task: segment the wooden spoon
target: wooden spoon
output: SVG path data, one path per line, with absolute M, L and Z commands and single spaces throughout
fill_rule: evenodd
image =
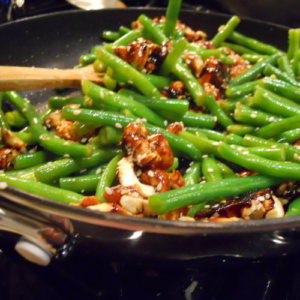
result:
M 53 69 L 29 67 L 0 66 L 0 91 L 5 91 L 16 90 L 14 91 L 30 90 L 48 88 L 59 88 L 66 87 L 77 88 L 81 87 L 81 83 L 82 79 L 87 79 L 98 84 L 102 84 L 104 74 L 96 73 L 93 68 L 93 64 L 79 69 Z

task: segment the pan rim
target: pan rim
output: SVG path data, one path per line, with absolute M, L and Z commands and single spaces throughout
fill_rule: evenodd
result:
M 25 192 L 15 188 L 10 187 L 5 190 L 0 192 L 0 195 L 18 204 L 40 210 L 44 212 L 58 215 L 75 220 L 97 225 L 111 227 L 128 230 L 139 230 L 156 233 L 173 234 L 192 234 L 221 233 L 223 234 L 237 232 L 241 233 L 246 232 L 273 231 L 273 230 L 299 227 L 300 223 L 300 216 L 295 216 L 286 218 L 237 222 L 189 222 L 164 220 L 149 218 L 138 218 L 110 213 L 106 213 L 84 209 L 66 204 L 57 202 Z M 93 13 L 102 13 L 125 10 L 124 9 L 105 9 L 94 11 L 71 10 L 30 17 L 0 25 L 0 30 L 9 26 L 38 19 L 51 18 L 58 15 L 88 14 Z M 241 20 L 267 25 L 286 30 L 290 29 L 286 26 L 248 18 L 241 18 Z M 183 9 L 181 13 L 189 13 L 203 15 L 208 15 L 226 17 L 230 17 L 229 14 L 206 12 L 202 12 Z M 155 12 L 160 11 L 164 13 L 165 9 L 159 8 L 148 8 L 139 7 L 135 8 L 127 8 L 127 10 L 140 12 L 145 11 L 151 11 Z M 24 196 L 29 197 L 29 199 L 25 199 Z

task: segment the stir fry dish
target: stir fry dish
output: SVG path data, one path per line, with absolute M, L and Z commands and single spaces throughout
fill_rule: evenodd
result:
M 81 68 L 93 64 L 95 72 L 103 73 L 103 85 L 99 85 L 82 78 L 82 97 L 51 97 L 48 101 L 48 108 L 40 113 L 28 100 L 15 91 L 0 92 L 1 110 L 0 188 L 11 186 L 52 200 L 95 211 L 115 213 L 128 216 L 199 222 L 221 221 L 226 222 L 287 217 L 300 214 L 300 29 L 290 29 L 287 52 L 244 35 L 235 30 L 241 20 L 235 15 L 225 24 L 221 26 L 215 36 L 208 36 L 203 28 L 192 28 L 178 20 L 181 0 L 170 0 L 166 15 L 152 19 L 143 14 L 128 27 L 121 26 L 118 32 L 106 31 L 102 35 L 106 42 L 80 57 L 80 64 L 75 68 Z

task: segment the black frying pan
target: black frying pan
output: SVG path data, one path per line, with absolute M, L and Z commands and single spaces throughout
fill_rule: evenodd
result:
M 20 192 L 14 189 L 6 189 L 1 192 L 0 207 L 11 212 L 21 214 L 27 219 L 22 224 L 34 220 L 69 235 L 63 240 L 67 245 L 61 249 L 62 243 L 56 243 L 43 231 L 42 237 L 48 244 L 61 250 L 53 253 L 65 255 L 73 247 L 77 251 L 91 254 L 120 256 L 137 259 L 141 258 L 189 260 L 215 256 L 258 258 L 286 255 L 297 251 L 300 247 L 300 216 L 274 220 L 253 221 L 234 223 L 201 223 L 179 222 L 142 218 L 133 218 L 120 215 L 95 212 L 54 202 Z M 80 55 L 88 52 L 91 47 L 101 42 L 101 31 L 106 30 L 117 30 L 121 24 L 128 26 L 145 10 L 135 9 L 126 10 L 78 11 L 41 16 L 0 26 L 0 65 L 48 67 L 67 68 L 77 64 Z M 244 19 L 239 26 L 239 31 L 286 51 L 288 28 Z M 211 38 L 216 32 L 219 26 L 225 23 L 229 17 L 224 15 L 181 11 L 180 20 L 193 28 L 206 31 Z M 50 95 L 56 94 L 55 90 L 44 90 L 24 93 L 35 103 L 45 102 Z M 150 9 L 145 13 L 151 17 L 164 15 L 164 10 Z M 10 230 L 28 236 L 23 230 Z M 0 227 L 4 228 L 3 219 L 0 213 Z

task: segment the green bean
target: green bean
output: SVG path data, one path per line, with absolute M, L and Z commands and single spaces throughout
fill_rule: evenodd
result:
M 188 42 L 185 38 L 181 38 L 176 44 L 166 58 L 163 63 L 160 70 L 161 75 L 166 76 L 168 76 L 171 72 L 176 62 L 181 55 L 185 48 L 188 43 Z
M 186 113 L 189 107 L 189 102 L 186 100 L 168 99 L 164 99 L 150 98 L 146 96 L 140 95 L 130 90 L 125 89 L 121 89 L 118 93 L 122 95 L 133 99 L 137 101 L 142 103 L 159 114 L 164 111 L 168 111 L 170 113 L 178 115 L 182 115 Z
M 263 72 L 266 76 L 270 76 L 275 75 L 277 79 L 281 80 L 296 86 L 300 86 L 299 82 L 296 81 L 295 78 L 291 77 L 285 73 L 282 72 L 277 68 L 271 65 L 267 65 L 264 71 Z M 300 54 L 300 51 L 299 52 Z
M 216 124 L 216 118 L 213 116 L 206 114 L 198 113 L 190 111 L 187 111 L 183 116 L 179 116 L 171 118 L 172 121 L 181 121 L 183 122 L 185 126 L 203 128 L 212 129 Z
M 22 113 L 16 110 L 11 111 L 7 112 L 4 115 L 4 119 L 6 123 L 10 126 L 20 127 L 24 127 L 28 125 L 29 123 L 27 119 L 26 119 Z
M 236 134 L 240 136 L 244 136 L 246 134 L 253 133 L 255 129 L 255 127 L 247 125 L 239 124 L 235 124 L 227 127 L 226 129 L 228 133 L 232 133 Z
M 48 99 L 48 107 L 54 109 L 60 109 L 65 106 L 71 104 L 77 104 L 81 106 L 85 105 L 84 104 L 84 97 L 69 97 L 53 96 Z
M 168 39 L 163 32 L 160 31 L 156 26 L 147 16 L 142 14 L 143 15 L 140 15 L 138 19 L 140 23 L 144 26 L 144 31 L 145 29 L 147 33 L 149 33 L 152 39 L 151 40 L 160 45 L 167 41 Z
M 248 98 L 253 98 L 251 97 L 243 97 L 245 98 L 240 98 L 232 100 L 228 100 L 220 101 L 218 103 L 223 110 L 228 114 L 232 113 L 236 107 L 236 104 L 239 102 L 243 104 L 245 104 L 245 102 L 249 101 Z
M 231 133 L 227 135 L 224 141 L 225 143 L 230 144 L 239 145 L 243 145 L 243 138 L 241 136 Z
M 65 177 L 73 173 L 102 164 L 108 161 L 122 150 L 116 149 L 101 149 L 94 151 L 91 157 L 87 158 L 80 158 L 76 159 L 68 158 L 55 161 L 51 163 L 46 164 L 38 168 L 35 172 L 37 180 L 45 183 L 52 182 L 59 179 L 61 177 Z
M 19 138 L 28 146 L 35 145 L 36 143 L 36 141 L 33 136 L 30 132 L 19 132 L 11 131 L 12 135 L 13 135 Z
M 166 15 L 166 18 L 164 32 L 165 36 L 169 37 L 173 36 L 175 29 L 176 23 L 180 12 L 181 2 L 183 1 L 179 0 L 170 0 L 168 4 Z
M 288 145 L 267 140 L 257 137 L 249 135 L 245 135 L 243 139 L 243 145 L 250 147 L 254 147 L 258 146 L 274 148 L 282 148 L 285 150 L 286 154 L 286 158 L 288 161 L 297 162 L 299 163 L 300 159 L 300 150 L 294 146 Z
M 287 117 L 291 117 L 300 114 L 300 106 L 294 102 L 275 94 L 270 91 L 260 87 L 258 87 L 254 95 L 252 103 L 249 105 L 252 107 L 257 108 L 277 116 Z
M 205 99 L 205 103 L 208 109 L 212 114 L 212 115 L 216 116 L 219 124 L 220 124 L 225 128 L 230 125 L 233 125 L 234 123 L 231 118 L 226 115 L 226 114 L 222 109 L 217 103 L 213 97 L 209 94 L 208 94 Z
M 121 36 L 119 32 L 109 31 L 105 31 L 102 33 L 102 37 L 107 40 L 111 41 L 115 41 L 119 39 Z
M 199 106 L 204 106 L 205 102 L 205 92 L 202 86 L 193 75 L 189 69 L 182 64 L 180 63 L 176 63 L 174 68 L 172 70 L 173 74 L 183 81 L 186 87 L 187 88 L 194 99 L 198 107 Z
M 22 179 L 20 178 L 10 177 L 2 173 L 0 176 L 1 181 L 6 183 L 11 186 L 33 194 L 39 196 L 52 200 L 64 203 L 80 203 L 84 197 L 82 195 L 69 191 L 64 190 L 60 188 L 53 187 L 43 183 L 29 180 Z
M 101 48 L 100 48 L 98 52 L 98 59 L 99 59 L 116 71 L 123 74 L 127 79 L 129 81 L 139 90 L 146 96 L 157 97 L 159 98 L 161 95 L 159 91 L 155 88 L 153 84 L 151 84 L 143 74 L 139 72 L 130 65 L 121 59 L 113 55 Z
M 120 26 L 119 29 L 119 33 L 122 37 L 125 33 L 126 34 L 130 32 L 132 30 L 124 26 Z
M 100 73 L 105 72 L 107 70 L 107 66 L 101 61 L 102 60 L 96 59 L 93 65 L 94 71 Z
M 246 152 L 248 152 L 255 155 L 272 160 L 277 161 L 285 161 L 286 159 L 286 154 L 285 149 L 281 148 L 277 148 L 261 147 L 249 147 L 247 148 L 243 147 L 239 147 L 236 149 L 242 153 Z
M 290 203 L 287 211 L 285 217 L 296 216 L 300 214 L 300 198 L 297 198 L 293 200 L 292 199 L 291 203 Z
M 201 137 L 210 139 L 211 140 L 220 141 L 224 141 L 226 137 L 226 135 L 225 134 L 218 131 L 208 129 L 204 129 L 192 128 L 187 127 L 186 130 L 186 131 Z
M 113 43 L 113 46 L 117 47 L 122 46 L 126 46 L 131 42 L 138 39 L 138 38 L 142 37 L 143 33 L 143 30 L 141 29 L 134 29 L 136 30 L 132 30 L 126 34 L 122 36 L 117 40 Z
M 219 142 L 218 142 L 203 138 L 200 137 L 185 131 L 181 131 L 178 136 L 190 142 L 195 145 L 196 148 L 201 152 L 207 154 L 219 155 L 218 148 Z
M 263 60 L 259 62 L 258 62 L 244 72 L 237 76 L 237 77 L 230 81 L 230 85 L 232 86 L 236 86 L 245 83 L 254 79 L 260 74 L 264 71 L 265 67 L 269 64 L 275 65 L 276 64 L 278 59 L 282 54 L 280 53 L 276 53 Z
M 107 72 L 106 72 L 103 78 L 103 83 L 106 88 L 113 91 L 117 88 L 117 80 L 116 80 L 110 76 L 109 76 Z
M 0 133 L 0 147 L 2 147 L 2 143 L 1 145 L 2 139 L 2 129 L 4 128 L 9 129 L 10 127 L 7 123 L 4 117 L 4 114 L 2 108 L 2 104 L 4 96 L 4 92 L 0 92 L 0 130 L 1 128 Z
M 214 182 L 219 181 L 223 179 L 220 168 L 219 168 L 215 159 L 213 156 L 209 156 L 202 159 L 202 174 L 204 175 L 206 182 Z
M 234 31 L 229 37 L 229 41 L 230 40 L 240 45 L 250 48 L 250 49 L 262 54 L 272 55 L 278 53 L 282 53 L 282 51 L 273 46 L 261 42 L 255 39 L 246 36 Z
M 293 59 L 291 61 L 293 71 L 295 76 L 297 80 L 299 79 L 298 76 L 299 76 L 298 69 L 298 65 L 300 61 L 300 50 L 297 50 L 294 54 Z
M 225 164 L 219 161 L 217 161 L 217 164 L 220 169 L 222 176 L 224 179 L 231 178 L 236 178 L 237 176 L 235 172 L 229 167 Z
M 281 133 L 277 136 L 274 137 L 274 139 L 276 142 L 283 143 L 287 143 L 292 144 L 299 140 L 300 138 L 300 128 L 296 128 L 298 129 L 295 129 L 287 131 Z
M 295 75 L 288 59 L 288 56 L 286 55 L 282 55 L 278 60 L 278 64 L 279 68 L 282 72 L 287 74 L 290 77 L 294 79 L 295 79 Z
M 115 145 L 120 143 L 122 137 L 123 131 L 120 129 L 108 126 L 105 126 L 101 128 L 99 134 L 101 142 L 101 144 L 106 146 L 109 145 Z
M 211 41 L 212 44 L 216 47 L 217 47 L 223 42 L 232 34 L 234 30 L 240 22 L 240 20 L 237 16 L 233 16 L 227 23 L 226 25 L 221 26 L 221 27 L 216 35 Z
M 222 54 L 221 53 L 220 58 L 221 63 L 231 65 L 235 64 L 234 63 L 234 59 L 225 55 L 226 54 Z
M 257 110 L 251 108 L 241 104 L 237 104 L 234 113 L 234 119 L 242 123 L 253 126 L 264 126 L 270 124 L 270 122 L 276 122 L 281 120 L 281 119 L 273 115 Z
M 258 54 L 258 53 L 248 48 L 235 44 L 224 42 L 219 45 L 222 47 L 227 47 L 234 51 L 235 53 L 242 54 Z
M 263 80 L 261 79 L 253 81 L 250 82 L 247 82 L 243 84 L 235 86 L 230 86 L 230 87 L 226 89 L 225 94 L 228 98 L 234 99 L 249 95 L 250 94 L 252 93 L 255 86 L 259 85 L 259 83 Z
M 288 33 L 289 35 L 289 40 L 287 56 L 290 61 L 293 58 L 294 54 L 298 49 L 299 51 L 300 37 L 300 29 L 290 29 Z
M 138 116 L 142 118 L 146 118 L 150 122 L 156 125 L 163 127 L 164 125 L 164 120 L 159 116 L 144 105 L 132 99 L 113 92 L 108 90 L 93 83 L 87 80 L 83 80 L 82 87 L 84 93 L 96 101 L 94 101 L 91 107 L 98 108 L 98 103 L 102 102 L 106 104 L 114 106 L 119 109 L 128 109 Z
M 102 126 L 100 124 L 96 124 L 87 122 L 81 122 L 75 121 L 71 128 L 73 133 L 77 139 L 81 138 L 82 136 L 81 142 L 84 143 L 85 143 L 87 139 L 88 138 L 83 136 Z
M 54 159 L 56 156 L 49 152 L 45 151 L 38 151 L 34 153 L 24 154 L 20 154 L 15 157 L 14 162 L 14 169 L 17 170 L 24 169 L 38 165 Z
M 269 57 L 268 55 L 252 54 L 243 54 L 242 57 L 246 60 L 250 62 L 252 64 L 254 64 L 261 61 L 262 60 L 267 59 L 265 58 Z
M 201 177 L 201 163 L 199 162 L 193 162 L 193 164 L 188 168 L 188 172 L 185 173 L 183 177 L 185 181 L 185 186 L 193 185 L 197 183 L 199 183 L 199 181 Z
M 94 175 L 98 175 L 103 172 L 104 169 L 106 168 L 107 164 L 101 164 L 99 167 L 99 165 L 95 167 L 89 168 L 85 170 L 85 168 L 82 172 L 82 169 L 80 172 L 76 172 L 72 175 L 79 177 L 84 176 Z
M 168 169 L 168 173 L 178 168 L 179 166 L 179 161 L 177 157 L 174 157 L 173 163 L 171 167 Z
M 30 125 L 30 130 L 35 140 L 42 146 L 47 150 L 59 155 L 66 155 L 80 157 L 90 156 L 92 153 L 92 149 L 88 146 L 81 145 L 77 143 L 70 143 L 65 141 L 65 140 L 54 138 L 54 136 L 43 127 L 41 118 L 36 112 L 33 106 L 22 98 L 18 93 L 14 92 L 6 92 L 6 95 L 9 99 L 18 109 L 22 111 L 28 120 Z
M 185 36 L 184 33 L 184 31 L 182 30 L 176 30 L 176 31 L 173 38 L 174 41 L 178 41 L 179 40 Z
M 102 174 L 101 178 L 97 186 L 95 196 L 102 202 L 107 202 L 107 201 L 104 197 L 105 190 L 107 187 L 111 187 L 112 184 L 116 176 L 117 172 L 118 162 L 122 159 L 123 155 L 123 153 L 119 153 L 109 162 L 107 166 L 104 170 Z
M 267 159 L 258 156 L 250 153 L 249 152 L 241 154 L 236 148 L 224 143 L 219 146 L 219 152 L 228 160 L 236 163 L 248 169 L 259 173 L 265 175 L 275 177 L 282 178 L 286 180 L 288 179 L 295 180 L 299 180 L 300 176 L 300 165 L 295 163 L 289 162 L 280 162 Z
M 85 54 L 80 56 L 79 63 L 82 65 L 88 65 L 94 63 L 97 57 L 97 54 L 95 53 L 88 53 L 90 54 Z
M 65 190 L 70 190 L 70 191 L 82 193 L 87 192 L 92 192 L 96 191 L 97 186 L 102 176 L 102 174 L 98 174 L 100 175 L 90 175 L 75 177 L 70 177 L 60 178 L 59 180 L 60 188 L 64 189 Z
M 265 77 L 260 83 L 259 85 L 264 88 L 273 91 L 273 92 L 291 100 L 293 100 L 298 103 L 300 103 L 300 88 L 293 85 L 280 80 L 273 79 L 268 77 Z
M 170 191 L 163 193 L 153 195 L 149 197 L 149 207 L 157 214 L 163 214 L 173 210 L 191 205 L 195 205 L 204 202 L 234 197 L 257 189 L 262 189 L 271 187 L 285 180 L 282 179 L 272 178 L 265 176 L 257 175 L 241 178 L 232 178 L 224 179 L 220 181 L 203 184 L 197 184 Z
M 136 118 L 127 117 L 111 112 L 97 111 L 93 110 L 81 109 L 81 113 L 77 115 L 74 115 L 74 109 L 66 107 L 62 111 L 62 117 L 68 119 L 73 120 L 84 121 L 88 121 L 114 127 L 124 128 L 126 126 L 130 123 L 136 121 Z M 161 132 L 168 141 L 172 149 L 180 152 L 194 159 L 200 159 L 202 155 L 196 147 L 192 143 L 188 143 L 183 139 L 159 127 L 152 125 L 148 123 L 143 123 L 148 129 L 149 133 L 154 133 Z
M 274 122 L 270 124 L 266 125 L 262 127 L 257 131 L 256 132 L 256 136 L 264 138 L 270 138 L 275 136 L 285 131 L 293 129 L 300 128 L 300 115 L 299 115 L 284 119 L 280 121 Z

